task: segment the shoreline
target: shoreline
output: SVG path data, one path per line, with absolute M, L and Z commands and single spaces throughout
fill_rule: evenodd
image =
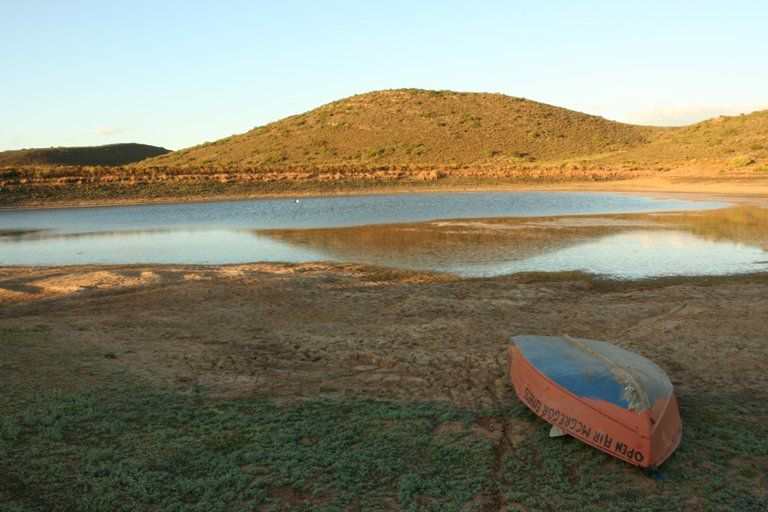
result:
M 746 183 L 737 180 L 709 181 L 692 182 L 673 182 L 667 179 L 655 178 L 644 178 L 598 182 L 569 182 L 545 184 L 507 184 L 491 185 L 487 184 L 437 187 L 401 185 L 358 190 L 332 191 L 323 193 L 302 191 L 259 194 L 194 196 L 151 199 L 130 199 L 65 201 L 40 204 L 0 205 L 0 211 L 85 208 L 221 202 L 298 198 L 314 198 L 358 196 L 447 194 L 463 194 L 493 192 L 575 192 L 614 193 L 685 199 L 693 201 L 715 200 L 768 207 L 768 180 L 755 179 L 756 183 Z
M 188 276 L 187 281 L 196 281 L 203 275 L 228 280 L 247 273 L 268 276 L 282 276 L 298 279 L 320 275 L 334 275 L 354 278 L 370 286 L 439 283 L 464 283 L 480 286 L 497 282 L 515 282 L 538 286 L 565 281 L 581 283 L 588 287 L 614 291 L 644 290 L 674 286 L 717 286 L 727 284 L 768 283 L 768 270 L 714 275 L 697 275 L 689 274 L 656 276 L 633 279 L 625 279 L 580 270 L 526 271 L 490 276 L 463 276 L 446 272 L 397 268 L 365 263 L 318 261 L 300 263 L 255 261 L 251 262 L 202 264 L 186 263 L 97 263 L 62 265 L 0 265 L 0 304 L 7 306 L 20 306 L 31 301 L 85 297 L 107 293 L 125 293 L 163 285 L 164 275 L 182 274 Z M 123 274 L 132 278 L 118 281 L 106 277 L 110 274 Z M 34 280 L 41 280 L 45 285 L 28 286 Z M 58 277 L 67 276 L 66 282 L 59 283 Z
M 741 493 L 723 506 L 744 504 L 740 496 L 765 498 L 760 471 L 742 474 L 740 464 L 760 455 L 768 421 L 765 330 L 768 322 L 768 275 L 629 283 L 597 281 L 580 274 L 532 275 L 466 280 L 348 265 L 244 265 L 214 268 L 142 266 L 0 270 L 0 294 L 12 288 L 29 299 L 0 306 L 0 395 L 19 428 L 4 431 L 15 466 L 42 474 L 33 483 L 82 472 L 81 460 L 68 455 L 83 450 L 99 469 L 106 462 L 127 460 L 155 479 L 158 452 L 173 464 L 202 457 L 176 459 L 177 446 L 204 447 L 226 472 L 240 479 L 243 465 L 248 453 L 266 454 L 281 468 L 285 461 L 320 461 L 315 474 L 327 475 L 329 446 L 344 460 L 380 461 L 359 440 L 362 431 L 372 442 L 408 439 L 426 430 L 416 447 L 416 469 L 423 471 L 424 447 L 477 447 L 486 462 L 465 467 L 466 451 L 460 452 L 463 471 L 475 481 L 486 467 L 491 481 L 519 493 L 520 486 L 505 477 L 522 471 L 493 473 L 498 460 L 522 461 L 525 475 L 566 455 L 569 467 L 588 467 L 614 491 L 621 484 L 621 499 L 638 490 L 638 471 L 569 438 L 548 439 L 549 426 L 526 410 L 510 384 L 508 347 L 511 336 L 520 334 L 563 335 L 607 341 L 655 361 L 672 381 L 688 435 L 675 455 L 663 467 L 676 486 L 644 476 L 641 498 L 663 496 L 655 503 L 697 508 L 702 474 L 712 476 L 717 493 L 725 480 Z M 550 473 L 538 472 L 531 477 L 533 497 Z M 186 483 L 191 471 L 202 471 L 197 462 L 182 467 Z M 115 436 L 129 440 L 114 457 Z M 283 497 L 283 479 L 268 489 Z M 349 460 L 349 444 L 339 439 L 351 439 L 357 457 Z M 41 439 L 49 462 L 40 465 Z M 322 493 L 311 504 L 326 505 Z M 202 479 L 210 482 L 208 464 Z M 125 463 L 112 472 L 120 476 Z

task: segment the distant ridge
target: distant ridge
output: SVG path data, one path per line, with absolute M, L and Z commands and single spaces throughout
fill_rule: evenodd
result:
M 0 152 L 0 167 L 5 166 L 61 165 L 74 166 L 119 166 L 137 162 L 152 157 L 156 157 L 170 152 L 170 150 L 160 147 L 135 143 L 121 143 L 101 146 L 71 147 L 38 148 L 15 150 Z

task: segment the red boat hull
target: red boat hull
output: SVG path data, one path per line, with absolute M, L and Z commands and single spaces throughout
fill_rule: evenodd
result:
M 681 441 L 682 428 L 675 395 L 672 390 L 667 397 L 658 397 L 641 410 L 624 407 L 608 401 L 579 395 L 550 379 L 526 357 L 516 344 L 509 348 L 510 358 L 510 373 L 516 393 L 529 409 L 549 423 L 558 427 L 566 433 L 606 453 L 637 466 L 648 468 L 660 466 L 674 451 Z

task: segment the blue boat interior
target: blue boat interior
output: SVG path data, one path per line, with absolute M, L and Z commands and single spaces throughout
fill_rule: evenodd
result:
M 650 407 L 658 399 L 668 400 L 672 390 L 672 385 L 664 371 L 647 358 L 605 342 L 583 339 L 577 339 L 587 350 L 561 337 L 527 335 L 513 337 L 512 341 L 525 358 L 539 371 L 545 376 L 578 397 L 605 401 L 626 409 L 630 408 L 630 401 L 626 398 L 625 385 L 617 375 L 617 366 L 631 375 L 646 394 Z M 633 409 L 638 410 L 636 403 Z M 601 357 L 590 351 L 598 353 Z

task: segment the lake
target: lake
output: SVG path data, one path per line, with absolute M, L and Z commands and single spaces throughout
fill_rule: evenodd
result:
M 640 195 L 597 193 L 516 192 L 386 195 L 209 202 L 176 204 L 0 211 L 0 265 L 67 265 L 145 263 L 168 264 L 221 264 L 255 262 L 354 262 L 425 271 L 443 271 L 471 278 L 520 272 L 578 270 L 616 278 L 631 279 L 671 275 L 721 275 L 766 270 L 768 221 L 765 209 L 716 202 L 650 198 Z

